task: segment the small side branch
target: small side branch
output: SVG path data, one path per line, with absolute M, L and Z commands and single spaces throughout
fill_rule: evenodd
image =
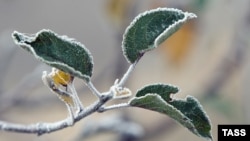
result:
M 136 63 L 131 64 L 127 71 L 123 76 L 118 84 L 119 87 L 123 87 L 126 82 L 128 78 L 131 74 L 132 71 L 133 73 L 133 69 L 134 70 L 136 65 L 138 61 L 134 62 Z
M 84 105 L 83 107 L 82 103 L 79 98 L 76 90 L 73 84 L 74 83 L 70 83 L 68 86 L 70 89 L 74 98 L 75 102 L 76 105 L 75 105 L 77 109 L 77 113 L 82 112 L 80 111 L 84 110 Z
M 87 82 L 86 84 L 90 90 L 91 90 L 94 95 L 96 95 L 100 100 L 101 98 L 101 94 L 95 87 L 91 81 Z

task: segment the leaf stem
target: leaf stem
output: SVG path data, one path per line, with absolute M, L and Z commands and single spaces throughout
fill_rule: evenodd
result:
M 110 110 L 123 108 L 130 107 L 129 103 L 119 103 L 121 104 L 117 104 L 105 107 L 100 107 L 98 110 L 98 112 L 104 112 Z
M 72 84 L 74 83 L 71 83 L 68 85 L 73 95 L 74 99 L 76 103 L 76 105 L 75 105 L 78 111 L 76 112 L 79 112 L 85 109 L 84 108 L 84 107 L 81 101 L 78 96 L 77 92 L 74 85 Z
M 131 74 L 133 70 L 134 70 L 137 63 L 138 63 L 139 59 L 137 61 L 130 65 L 127 71 L 123 76 L 118 84 L 118 87 L 122 87 L 126 82 L 128 78 Z
M 100 99 L 101 99 L 101 95 L 102 95 L 96 88 L 91 81 L 88 81 L 87 84 L 88 88 L 92 91 L 92 93 L 98 97 Z

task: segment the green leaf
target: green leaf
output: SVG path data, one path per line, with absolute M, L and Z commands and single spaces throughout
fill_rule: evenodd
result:
M 157 47 L 170 36 L 175 32 L 188 20 L 196 17 L 196 15 L 192 13 L 184 12 L 180 10 L 176 9 L 168 8 L 160 8 L 148 11 L 147 11 L 137 16 L 131 23 L 126 30 L 123 36 L 122 48 L 125 56 L 129 63 L 134 63 L 139 60 L 144 53 Z
M 15 43 L 32 54 L 36 58 L 49 65 L 56 68 L 68 73 L 72 75 L 83 79 L 87 81 L 89 81 L 89 80 L 92 75 L 93 65 L 93 61 L 92 56 L 91 56 L 89 51 L 80 43 L 76 41 L 65 36 L 59 36 L 55 33 L 49 30 L 42 30 L 37 33 L 38 34 L 33 35 L 29 35 L 21 33 L 14 31 L 13 36 Z
M 167 115 L 175 120 L 187 128 L 192 132 L 197 135 L 205 138 L 212 139 L 211 132 L 210 134 L 211 129 L 211 125 L 210 121 L 208 117 L 204 111 L 198 100 L 191 96 L 187 96 L 185 100 L 175 99 L 171 98 L 171 94 L 174 94 L 178 92 L 178 88 L 170 85 L 159 84 L 156 84 L 152 85 L 146 86 L 137 92 L 135 97 L 134 98 L 130 100 L 129 104 L 132 106 L 138 107 L 158 112 Z
M 173 100 L 173 101 L 169 103 L 180 111 L 187 117 L 191 120 L 193 124 L 195 128 L 196 129 L 190 129 L 192 132 L 202 137 L 208 138 L 212 139 L 211 132 L 210 134 L 211 128 L 211 124 L 209 119 L 207 115 L 201 105 L 197 99 L 191 96 L 187 96 L 185 100 Z
M 170 96 L 170 94 L 174 94 L 178 92 L 180 90 L 176 87 L 171 85 L 159 84 L 154 84 L 156 85 L 151 85 L 147 86 L 140 90 L 136 93 L 136 97 L 141 97 L 146 95 L 147 94 L 153 94 L 157 92 L 157 94 L 161 96 L 164 100 L 168 102 L 172 100 Z

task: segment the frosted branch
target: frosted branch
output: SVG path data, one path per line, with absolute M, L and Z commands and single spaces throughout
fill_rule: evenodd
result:
M 49 133 L 57 131 L 61 129 L 66 128 L 72 125 L 73 124 L 69 124 L 70 122 L 68 117 L 67 119 L 60 121 L 52 123 L 38 123 L 26 125 L 24 124 L 17 124 L 8 122 L 0 121 L 0 130 L 15 132 L 24 133 L 28 133 L 33 134 L 42 135 L 46 133 Z M 108 96 L 108 95 L 106 96 L 102 96 L 101 99 L 100 99 L 93 104 L 88 107 L 83 111 L 82 111 L 75 116 L 73 120 L 74 123 L 79 121 L 85 117 L 90 115 L 95 112 L 97 112 L 99 108 L 103 105 L 109 100 L 112 98 Z

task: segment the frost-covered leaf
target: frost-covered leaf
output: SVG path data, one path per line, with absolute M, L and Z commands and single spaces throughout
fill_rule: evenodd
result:
M 146 95 L 147 94 L 152 94 L 157 93 L 157 95 L 159 95 L 166 101 L 170 101 L 172 100 L 170 96 L 170 94 L 174 94 L 178 92 L 180 90 L 176 87 L 171 85 L 161 84 L 156 84 L 154 85 L 149 85 L 145 87 L 144 88 L 139 90 L 136 94 L 136 97 L 141 97 Z
M 122 46 L 124 54 L 127 59 L 130 63 L 133 63 L 137 61 L 144 53 L 157 47 L 165 40 L 175 32 L 188 20 L 196 17 L 196 15 L 192 13 L 184 12 L 180 10 L 171 8 L 160 8 L 148 11 L 147 11 L 139 15 L 133 20 L 124 33 Z
M 186 116 L 191 121 L 195 128 L 194 129 L 190 129 L 192 132 L 199 136 L 207 138 L 212 139 L 211 132 L 210 134 L 211 128 L 211 124 L 209 119 L 207 115 L 201 105 L 197 99 L 191 96 L 187 96 L 185 100 L 173 100 L 173 101 L 169 103 L 173 106 Z
M 171 98 L 171 94 L 174 94 L 178 92 L 178 88 L 170 85 L 159 84 L 156 84 L 152 85 L 146 86 L 137 92 L 135 97 L 129 101 L 131 106 L 140 107 L 146 109 L 147 109 L 161 113 L 167 115 L 175 120 L 187 128 L 192 132 L 197 135 L 205 138 L 212 139 L 211 132 L 210 134 L 211 129 L 211 125 L 208 116 L 207 116 L 199 102 L 195 98 L 191 96 L 187 96 L 185 100 L 182 100 Z
M 49 30 L 42 30 L 37 33 L 38 34 L 33 35 L 29 35 L 21 33 L 14 31 L 13 36 L 15 43 L 32 54 L 33 55 L 38 59 L 47 64 L 72 75 L 83 79 L 87 81 L 89 81 L 90 77 L 92 76 L 93 64 L 93 60 L 91 55 L 89 51 L 80 43 L 76 41 L 65 36 L 59 36 L 55 33 Z

